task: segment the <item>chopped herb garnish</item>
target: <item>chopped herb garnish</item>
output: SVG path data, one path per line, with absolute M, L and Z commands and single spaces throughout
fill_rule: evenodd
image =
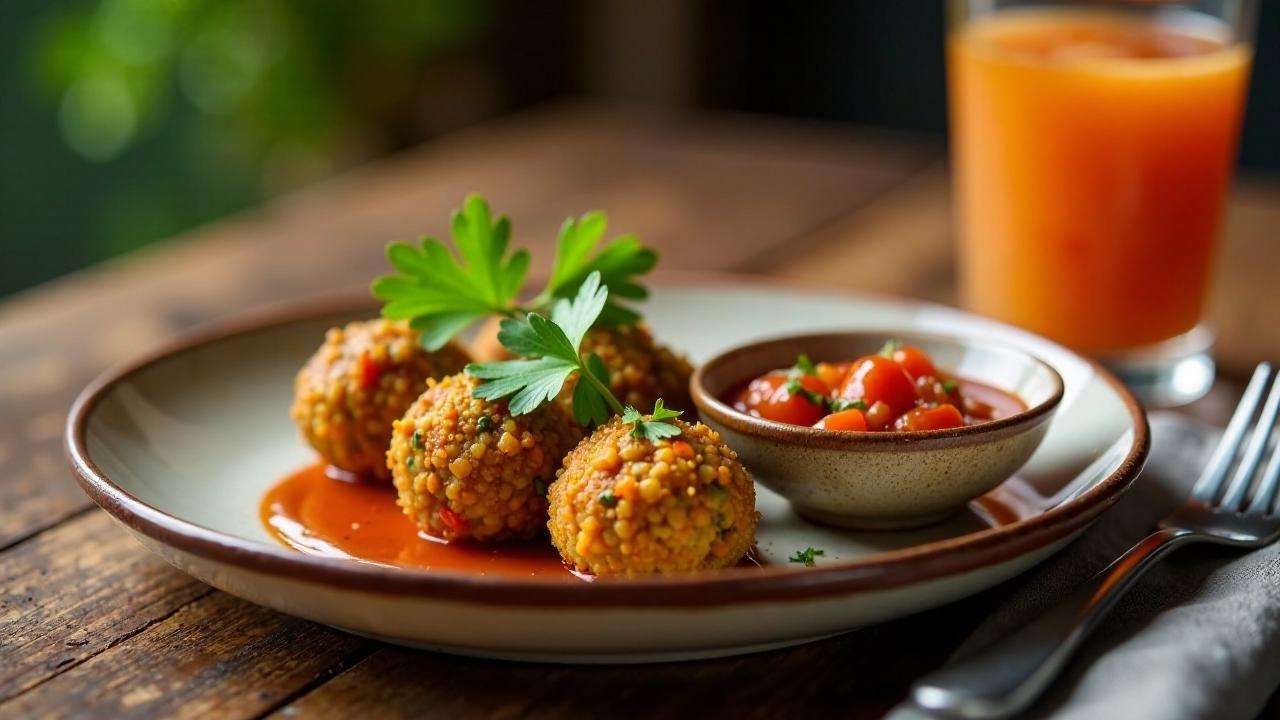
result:
M 680 435 L 681 431 L 679 427 L 666 421 L 679 417 L 683 411 L 673 411 L 664 406 L 663 402 L 659 397 L 655 403 L 654 409 L 652 414 L 645 416 L 633 407 L 626 407 L 622 415 L 623 422 L 633 424 L 631 435 L 638 439 L 646 439 L 652 442 Z
M 533 480 L 533 486 L 536 494 L 539 496 L 546 497 L 548 490 L 548 486 L 541 476 L 536 476 Z
M 410 471 L 415 471 L 416 459 L 414 455 L 409 455 L 406 459 L 406 468 Z
M 817 549 L 808 546 L 805 550 L 796 552 L 793 556 L 789 557 L 788 561 L 792 563 L 800 563 L 808 567 L 814 567 L 816 563 L 815 557 L 825 555 L 825 550 Z
M 950 393 L 954 392 L 958 386 L 958 382 L 952 379 L 947 379 L 942 382 L 942 387 L 945 392 Z
M 410 437 L 410 444 L 412 449 L 421 449 L 423 445 L 423 438 L 421 430 L 415 430 Z
M 597 500 L 603 506 L 607 508 L 612 508 L 616 506 L 618 502 L 618 498 L 614 493 L 612 489 L 606 489 L 598 495 Z
M 817 376 L 817 369 L 805 352 L 797 356 L 796 362 L 791 371 L 792 376 L 795 377 L 800 375 Z
M 878 354 L 883 357 L 892 359 L 893 355 L 898 351 L 902 349 L 903 345 L 902 341 L 897 339 L 890 339 L 883 345 Z
M 839 412 L 852 409 L 863 411 L 867 411 L 868 407 L 866 402 L 860 399 L 853 400 L 843 399 L 836 399 L 831 401 L 830 408 L 832 412 Z
M 451 219 L 451 247 L 432 237 L 423 237 L 418 244 L 396 242 L 387 247 L 387 258 L 398 273 L 378 278 L 371 287 L 373 295 L 384 302 L 382 313 L 387 318 L 407 320 L 420 334 L 420 342 L 429 350 L 437 350 L 471 324 L 492 315 L 516 318 L 530 311 L 548 315 L 560 301 L 573 297 L 591 274 L 598 273 L 616 297 L 598 315 L 599 322 L 610 325 L 631 324 L 641 319 L 637 312 L 615 302 L 619 298 L 643 300 L 648 291 L 636 280 L 655 266 L 657 255 L 632 235 L 623 235 L 599 247 L 607 226 L 605 214 L 593 211 L 576 220 L 570 218 L 562 225 L 549 285 L 525 307 L 518 304 L 531 260 L 526 250 L 507 253 L 512 224 L 506 216 L 493 220 L 486 200 L 472 193 Z
M 486 432 L 492 429 L 493 425 L 492 419 L 488 416 L 482 416 L 476 420 L 476 428 L 478 432 Z
M 798 395 L 804 398 L 812 404 L 820 408 L 826 408 L 829 402 L 827 398 L 804 387 L 800 379 L 796 378 L 792 378 L 787 383 L 785 387 L 788 392 L 794 395 Z

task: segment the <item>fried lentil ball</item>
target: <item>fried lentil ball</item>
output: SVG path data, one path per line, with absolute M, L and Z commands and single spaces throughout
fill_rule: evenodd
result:
M 689 383 L 693 368 L 687 359 L 655 341 L 645 326 L 639 325 L 593 328 L 585 336 L 581 347 L 583 358 L 593 352 L 601 358 L 610 375 L 610 390 L 622 404 L 634 407 L 644 412 L 651 411 L 657 398 L 662 398 L 666 407 L 678 410 L 692 411 L 694 407 L 689 394 Z M 572 389 L 576 376 L 569 381 L 557 399 L 568 411 L 572 409 Z
M 677 421 L 681 435 L 655 442 L 632 436 L 632 426 L 616 418 L 599 428 L 571 452 L 550 491 L 549 526 L 552 541 L 566 561 L 578 569 L 600 575 L 633 575 L 682 572 L 729 567 L 738 562 L 752 546 L 757 522 L 754 483 L 732 449 L 722 442 L 718 433 L 704 425 Z
M 326 333 L 325 341 L 296 375 L 291 415 L 309 444 L 330 464 L 351 472 L 385 481 L 391 477 L 384 460 L 393 424 L 422 392 L 426 379 L 458 372 L 471 360 L 465 350 L 452 342 L 436 352 L 428 352 L 418 343 L 418 333 L 402 322 L 375 319 L 333 328 Z
M 424 532 L 451 540 L 469 538 L 480 542 L 530 538 L 539 533 L 546 524 L 546 492 L 564 456 L 581 438 L 581 430 L 558 404 L 548 403 L 529 414 L 511 417 L 505 402 L 493 402 L 473 397 L 472 390 L 480 382 L 467 374 L 459 374 L 428 382 L 428 388 L 395 425 L 386 459 L 398 492 L 398 504 Z

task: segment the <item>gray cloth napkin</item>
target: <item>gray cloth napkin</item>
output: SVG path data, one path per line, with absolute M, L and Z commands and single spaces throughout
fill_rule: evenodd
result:
M 1152 569 L 1118 604 L 1029 717 L 1078 720 L 1108 718 L 1176 720 L 1185 718 L 1246 719 L 1255 717 L 1280 682 L 1280 543 L 1247 554 L 1211 546 L 1190 546 L 1178 551 Z M 1145 470 L 1128 494 L 1076 542 L 1043 565 L 1013 582 L 1017 589 L 958 650 L 955 657 L 967 656 L 1036 616 L 1152 530 L 1154 523 L 1184 500 L 1221 431 L 1169 412 L 1151 415 L 1153 449 Z M 895 720 L 921 716 L 911 711 L 897 711 L 889 716 Z

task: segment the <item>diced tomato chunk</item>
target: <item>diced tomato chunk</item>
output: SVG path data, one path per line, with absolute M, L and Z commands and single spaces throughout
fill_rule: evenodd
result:
M 921 406 L 909 411 L 897 419 L 894 427 L 899 430 L 908 431 L 941 430 L 964 426 L 964 419 L 961 413 L 953 404 L 943 404 L 935 407 Z
M 457 537 L 465 537 L 468 533 L 467 523 L 463 517 L 446 506 L 441 506 L 439 513 L 440 518 L 444 525 Z
M 916 404 L 918 397 L 912 380 L 902 368 L 894 361 L 880 356 L 865 356 L 854 363 L 846 381 L 840 391 L 839 397 L 848 400 L 863 400 L 869 407 L 879 400 L 889 406 L 892 416 L 897 416 L 908 411 Z
M 793 378 L 785 372 L 773 372 L 752 380 L 739 396 L 735 404 L 736 409 L 773 421 L 801 425 L 811 425 L 827 413 L 823 399 L 828 396 L 829 388 L 818 377 L 805 375 L 799 378 L 800 387 L 808 393 L 790 391 L 789 386 Z
M 852 431 L 857 432 L 866 431 L 868 427 L 866 419 L 862 411 L 855 409 L 850 409 L 828 415 L 816 423 L 814 427 L 836 431 Z
M 829 387 L 833 389 L 839 389 L 843 384 L 851 366 L 849 362 L 832 363 L 826 362 L 818 362 L 815 367 L 817 376 Z
M 382 372 L 382 367 L 367 354 L 362 352 L 356 359 L 356 366 L 357 376 L 359 380 L 359 387 L 363 389 L 368 389 L 374 386 L 377 382 Z
M 892 353 L 892 360 L 896 363 L 913 379 L 932 376 L 936 376 L 937 372 L 931 360 L 923 350 L 912 346 L 901 346 Z

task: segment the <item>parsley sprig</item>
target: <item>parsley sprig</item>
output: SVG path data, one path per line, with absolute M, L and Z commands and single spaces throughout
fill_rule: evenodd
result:
M 802 353 L 797 356 L 796 364 L 787 371 L 788 380 L 785 386 L 786 390 L 793 395 L 798 395 L 806 399 L 810 404 L 833 413 L 850 409 L 867 410 L 869 405 L 863 400 L 851 400 L 840 398 L 833 399 L 812 391 L 804 387 L 802 380 L 806 376 L 819 376 L 816 366 L 806 354 Z
M 622 414 L 622 421 L 633 425 L 631 435 L 638 439 L 646 439 L 653 442 L 666 438 L 678 436 L 681 432 L 678 426 L 665 422 L 680 416 L 683 412 L 669 409 L 664 406 L 663 402 L 660 398 L 656 400 L 652 414 L 645 416 L 633 407 L 627 407 Z
M 492 314 L 511 315 L 516 311 L 514 301 L 524 282 L 529 267 L 530 255 L 524 250 L 506 254 L 512 226 L 505 216 L 493 221 L 488 204 L 482 197 L 473 194 L 467 197 L 461 210 L 453 213 L 450 232 L 457 255 L 437 239 L 425 236 L 418 247 L 407 243 L 392 243 L 387 249 L 387 258 L 400 274 L 380 277 L 373 284 L 372 293 L 384 302 L 383 315 L 393 319 L 409 319 L 412 327 L 420 331 L 422 344 L 432 351 L 441 348 L 455 335 L 476 320 Z
M 903 348 L 903 342 L 898 339 L 888 339 L 883 345 L 877 354 L 882 357 L 892 359 L 897 352 Z
M 385 303 L 381 314 L 388 318 L 409 320 L 412 327 L 421 333 L 421 343 L 429 350 L 437 350 L 468 326 L 490 315 L 517 318 L 532 311 L 544 315 L 553 311 L 559 301 L 574 297 L 588 277 L 596 272 L 617 298 L 643 300 L 648 292 L 636 279 L 652 269 L 658 257 L 632 234 L 622 235 L 601 245 L 608 223 L 603 212 L 590 212 L 577 219 L 569 218 L 561 228 L 550 282 L 526 307 L 518 303 L 530 267 L 530 254 L 523 249 L 508 253 L 512 223 L 504 216 L 494 220 L 485 198 L 473 193 L 451 217 L 452 249 L 433 237 L 423 237 L 418 245 L 400 242 L 389 244 L 386 255 L 398 274 L 380 277 L 372 284 L 372 293 Z M 631 324 L 641 319 L 637 312 L 615 301 L 607 303 L 598 316 L 601 323 L 609 325 Z
M 816 567 L 816 557 L 825 555 L 825 551 L 821 549 L 816 549 L 808 546 L 805 550 L 796 552 L 795 554 L 788 558 L 788 562 L 802 564 L 807 567 Z
M 603 424 L 615 413 L 633 426 L 632 435 L 653 441 L 681 434 L 679 426 L 666 422 L 682 414 L 664 407 L 661 400 L 656 401 L 653 413 L 645 416 L 633 407 L 624 407 L 610 391 L 608 370 L 597 354 L 589 353 L 583 358 L 579 350 L 584 336 L 608 305 L 609 288 L 602 284 L 600 271 L 592 271 L 581 283 L 573 299 L 559 299 L 554 303 L 549 319 L 531 311 L 522 318 L 505 318 L 500 324 L 498 339 L 503 346 L 524 359 L 468 364 L 466 372 L 484 381 L 473 390 L 473 395 L 483 399 L 495 400 L 509 397 L 508 408 L 513 415 L 527 414 L 558 395 L 570 376 L 577 372 L 579 379 L 571 393 L 574 418 L 580 425 Z
M 592 272 L 600 273 L 602 284 L 609 288 L 610 298 L 601 314 L 601 322 L 607 325 L 632 325 L 641 318 L 635 311 L 619 303 L 617 299 L 644 300 L 648 295 L 647 289 L 636 282 L 635 278 L 649 272 L 657 262 L 656 253 L 643 245 L 634 234 L 624 234 L 599 247 L 607 228 L 607 215 L 599 211 L 591 211 L 577 219 L 569 218 L 563 222 L 558 238 L 556 254 L 550 279 L 547 286 L 534 301 L 535 306 L 547 303 L 556 298 L 570 298 Z

